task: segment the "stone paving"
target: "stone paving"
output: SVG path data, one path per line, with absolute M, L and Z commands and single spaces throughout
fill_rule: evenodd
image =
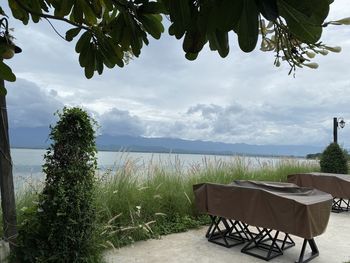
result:
M 245 263 L 266 262 L 240 252 L 241 246 L 227 248 L 208 242 L 204 236 L 206 232 L 206 227 L 201 229 L 193 230 L 187 232 L 165 236 L 158 240 L 150 240 L 138 242 L 131 246 L 109 251 L 105 253 L 105 258 L 107 263 L 175 263 L 179 262 L 184 263 Z M 320 236 L 316 237 L 315 240 L 320 252 L 319 256 L 311 261 L 313 263 L 342 263 L 350 261 L 350 212 L 337 214 L 332 212 L 326 232 Z M 303 239 L 292 236 L 296 244 L 296 246 L 284 251 L 284 255 L 280 256 L 269 261 L 273 263 L 291 263 L 298 259 L 300 252 Z

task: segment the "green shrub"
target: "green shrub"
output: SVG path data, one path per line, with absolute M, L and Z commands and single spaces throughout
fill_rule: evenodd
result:
M 62 113 L 57 113 L 60 118 L 56 126 L 51 128 L 50 138 L 52 142 L 45 155 L 45 163 L 42 168 L 46 176 L 45 185 L 37 205 L 25 211 L 26 215 L 19 232 L 19 248 L 17 252 L 17 257 L 20 262 L 53 262 L 57 263 L 64 262 L 78 263 L 82 262 L 98 262 L 99 258 L 94 241 L 95 225 L 96 216 L 94 199 L 95 185 L 94 174 L 96 167 L 96 158 L 95 135 L 93 126 L 94 122 L 85 111 L 78 108 L 64 108 Z
M 331 143 L 324 151 L 321 156 L 320 162 L 321 172 L 332 173 L 343 174 L 347 174 L 348 170 L 347 159 L 343 149 L 336 143 Z

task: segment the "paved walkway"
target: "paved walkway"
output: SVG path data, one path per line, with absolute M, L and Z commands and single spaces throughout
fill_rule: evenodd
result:
M 132 246 L 126 247 L 116 250 L 110 250 L 105 255 L 107 263 L 209 263 L 252 263 L 257 262 L 261 263 L 265 261 L 253 257 L 239 252 L 242 246 L 238 246 L 231 248 L 225 248 L 207 241 L 205 237 L 206 228 L 202 228 L 197 230 L 192 230 L 184 233 L 168 235 L 163 237 L 159 240 L 151 240 L 138 242 Z M 315 239 L 321 255 L 310 262 L 315 263 L 342 263 L 350 261 L 350 212 L 338 214 L 332 213 L 326 232 Z M 285 251 L 283 255 L 268 262 L 274 263 L 291 263 L 298 259 L 300 252 L 303 239 L 292 236 L 297 245 Z

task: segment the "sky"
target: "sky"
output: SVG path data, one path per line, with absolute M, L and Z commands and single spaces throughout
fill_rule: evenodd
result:
M 105 69 L 103 75 L 95 75 L 93 79 L 87 80 L 79 63 L 74 43 L 65 41 L 57 35 L 46 21 L 25 26 L 11 17 L 9 23 L 14 29 L 15 43 L 23 49 L 22 53 L 7 61 L 17 76 L 16 83 L 6 83 L 8 91 L 7 99 L 10 128 L 47 126 L 54 121 L 53 113 L 65 106 L 81 106 L 91 113 L 100 125 L 99 133 L 152 137 L 166 137 L 234 143 L 289 145 L 306 145 L 325 146 L 332 141 L 333 117 L 343 117 L 346 123 L 346 127 L 338 132 L 339 143 L 346 147 L 350 147 L 350 26 L 332 26 L 325 28 L 321 41 L 331 46 L 342 46 L 342 53 L 331 53 L 326 56 L 319 55 L 313 60 L 321 66 L 315 70 L 306 68 L 297 70 L 295 77 L 288 75 L 289 68 L 286 64 L 278 68 L 273 65 L 275 54 L 259 51 L 259 44 L 253 53 L 245 53 L 240 50 L 235 36 L 231 32 L 230 43 L 230 54 L 224 59 L 206 46 L 195 61 L 187 61 L 181 48 L 183 43 L 170 36 L 165 32 L 160 40 L 151 40 L 149 45 L 144 47 L 139 58 L 135 58 L 124 68 Z M 327 21 L 350 17 L 349 0 L 334 0 Z M 53 22 L 56 28 L 63 36 L 69 27 L 59 22 Z

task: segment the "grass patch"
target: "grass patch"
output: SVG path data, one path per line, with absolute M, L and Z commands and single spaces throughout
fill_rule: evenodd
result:
M 229 161 L 223 161 L 219 159 L 213 160 L 206 158 L 199 164 L 194 164 L 188 167 L 178 162 L 170 164 L 158 164 L 149 163 L 140 165 L 137 161 L 129 160 L 125 162 L 123 166 L 115 171 L 108 171 L 100 175 L 97 183 L 96 196 L 95 200 L 98 213 L 98 246 L 102 249 L 127 245 L 139 240 L 159 237 L 161 235 L 185 231 L 189 229 L 198 227 L 209 222 L 207 217 L 199 215 L 194 207 L 192 185 L 205 182 L 222 183 L 229 183 L 237 179 L 275 181 L 286 181 L 288 174 L 304 172 L 319 171 L 319 163 L 312 161 L 299 161 L 295 159 L 282 159 L 276 163 L 270 162 L 260 162 L 256 159 L 247 160 L 247 158 L 234 157 Z M 17 207 L 19 223 L 31 218 L 25 218 L 23 210 L 30 209 L 36 200 L 39 187 L 30 186 L 17 192 Z

